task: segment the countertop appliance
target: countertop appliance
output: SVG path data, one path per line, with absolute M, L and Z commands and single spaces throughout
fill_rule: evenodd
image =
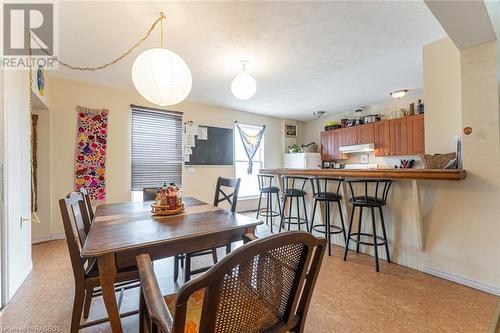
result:
M 317 169 L 321 168 L 322 160 L 321 162 L 321 157 L 320 153 L 287 153 L 284 157 L 284 167 L 287 168 L 310 169 Z

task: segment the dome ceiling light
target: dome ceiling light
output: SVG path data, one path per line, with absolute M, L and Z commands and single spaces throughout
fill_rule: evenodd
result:
M 390 93 L 391 96 L 396 99 L 399 98 L 401 98 L 405 96 L 409 90 L 407 89 L 399 89 L 401 90 L 397 90 Z
M 167 106 L 177 104 L 181 102 L 189 95 L 192 85 L 192 78 L 190 70 L 187 64 L 180 56 L 173 52 L 163 48 L 163 19 L 165 19 L 164 13 L 161 13 L 161 27 L 160 48 L 153 48 L 145 51 L 138 56 L 135 60 L 132 67 L 132 81 L 137 91 L 148 101 L 154 104 L 162 106 Z
M 248 65 L 248 61 L 241 61 L 242 68 L 242 72 L 236 76 L 233 80 L 231 84 L 231 91 L 235 97 L 241 100 L 247 100 L 251 98 L 256 92 L 257 86 L 255 79 L 250 75 L 246 71 L 246 66 Z

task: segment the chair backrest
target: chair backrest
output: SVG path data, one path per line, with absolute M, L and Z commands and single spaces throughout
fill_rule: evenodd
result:
M 258 180 L 259 191 L 261 191 L 265 188 L 269 188 L 273 186 L 274 176 L 272 175 L 267 175 L 259 174 L 258 176 L 257 174 Z
M 241 179 L 239 178 L 227 178 L 219 177 L 217 181 L 214 200 L 213 206 L 218 206 L 220 202 L 226 201 L 230 204 L 232 212 L 235 212 L 237 203 L 238 195 Z M 228 188 L 232 188 L 233 192 L 227 195 L 222 187 Z
M 355 180 L 347 180 L 350 190 L 351 198 L 357 197 L 361 197 L 362 200 L 369 201 L 369 197 L 373 197 L 386 202 L 389 191 L 392 184 L 392 180 L 386 179 L 357 179 Z M 362 195 L 355 195 L 353 184 L 363 185 L 362 191 Z
M 312 192 L 313 192 L 313 196 L 318 197 L 326 197 L 327 192 L 334 193 L 340 196 L 340 188 L 343 181 L 343 178 L 321 177 L 310 177 Z
M 293 190 L 304 190 L 306 184 L 310 178 L 309 177 L 291 176 L 282 176 L 282 181 L 283 185 L 282 187 L 284 192 L 287 192 Z
M 152 292 L 160 293 L 153 271 L 149 256 L 145 254 L 138 257 L 138 264 L 146 307 L 155 307 L 155 310 L 148 308 L 150 319 L 162 330 L 174 333 L 184 332 L 188 299 L 197 291 L 204 290 L 199 333 L 280 332 L 290 331 L 302 333 L 311 298 L 320 268 L 326 244 L 325 240 L 317 238 L 303 231 L 292 231 L 285 233 L 277 234 L 253 241 L 235 250 L 225 257 L 204 274 L 188 282 L 179 290 L 176 300 L 173 322 L 167 314 L 168 310 L 155 297 L 151 297 Z M 150 274 L 144 274 L 144 270 L 149 270 Z
M 143 201 L 152 201 L 156 199 L 157 189 L 155 188 L 143 188 Z
M 87 190 L 87 189 L 82 187 L 80 190 L 81 195 L 82 194 L 89 217 L 90 222 L 91 224 L 94 218 L 94 213 L 91 201 L 90 196 Z
M 81 258 L 81 251 L 87 237 L 88 229 L 90 225 L 88 213 L 83 197 L 80 193 L 72 192 L 66 198 L 58 200 L 60 207 L 66 239 L 73 271 L 75 276 L 75 280 L 84 278 L 86 266 L 90 265 L 89 261 Z

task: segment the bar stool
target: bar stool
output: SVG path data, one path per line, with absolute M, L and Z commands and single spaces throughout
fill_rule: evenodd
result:
M 343 179 L 339 178 L 323 177 L 315 177 L 310 179 L 312 188 L 314 203 L 310 230 L 324 234 L 328 244 L 328 252 L 331 257 L 331 234 L 343 234 L 344 241 L 346 241 L 346 234 L 342 210 L 341 203 L 342 197 L 339 193 Z M 341 227 L 333 225 L 331 225 L 331 213 L 330 209 L 331 203 L 337 203 L 338 205 L 341 223 Z M 324 222 L 319 224 L 314 224 L 314 218 L 318 202 L 325 204 L 325 211 Z M 331 188 L 336 190 L 333 192 L 328 190 Z
M 297 225 L 298 230 L 301 230 L 300 225 L 305 224 L 307 232 L 309 230 L 309 224 L 307 216 L 307 210 L 306 206 L 305 197 L 307 194 L 304 190 L 305 186 L 309 179 L 310 178 L 305 177 L 293 176 L 283 176 L 282 178 L 283 188 L 282 186 L 284 199 L 283 204 L 283 211 L 281 215 L 281 219 L 279 231 L 281 231 L 286 222 L 288 225 L 288 230 L 290 230 L 291 225 Z M 293 201 L 294 197 L 296 199 L 297 211 L 297 216 L 292 216 L 292 211 Z M 302 199 L 303 206 L 304 212 L 304 216 L 302 219 L 300 212 L 300 199 Z M 288 216 L 285 216 L 285 208 L 289 198 L 290 200 L 288 210 Z
M 259 188 L 260 193 L 256 218 L 258 219 L 260 215 L 266 217 L 266 224 L 267 226 L 270 218 L 270 228 L 272 234 L 273 232 L 273 218 L 281 215 L 281 209 L 279 193 L 279 187 L 273 186 L 274 176 L 272 175 L 261 175 L 257 175 Z M 273 211 L 273 205 L 272 194 L 276 194 L 277 201 L 278 207 L 278 211 Z M 266 208 L 261 210 L 261 202 L 263 194 L 266 194 Z
M 386 205 L 387 198 L 392 182 L 391 180 L 384 180 L 365 179 L 363 180 L 347 180 L 350 189 L 351 197 L 349 201 L 353 206 L 349 226 L 344 255 L 344 262 L 347 258 L 349 241 L 353 241 L 356 242 L 356 252 L 359 253 L 359 245 L 362 244 L 375 247 L 374 248 L 376 271 L 379 272 L 378 251 L 378 246 L 385 245 L 387 260 L 390 264 L 390 257 L 384 220 L 382 207 Z M 371 209 L 373 234 L 365 233 L 361 232 L 362 218 L 363 208 L 367 208 Z M 358 229 L 358 233 L 352 233 L 352 226 L 354 218 L 355 207 L 360 207 Z M 376 229 L 375 210 L 378 206 L 381 226 L 382 227 L 383 237 L 377 236 Z M 357 184 L 364 185 L 364 195 L 359 196 L 355 196 L 353 186 L 353 184 Z M 367 237 L 373 240 L 373 243 L 367 242 L 360 239 L 361 235 Z

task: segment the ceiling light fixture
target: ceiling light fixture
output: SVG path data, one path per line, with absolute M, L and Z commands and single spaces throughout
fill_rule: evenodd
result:
M 242 72 L 234 78 L 231 84 L 231 91 L 235 97 L 241 100 L 247 100 L 251 98 L 256 92 L 257 86 L 255 79 L 250 75 L 246 71 L 246 66 L 248 65 L 248 61 L 240 61 L 242 68 Z
M 397 90 L 390 93 L 391 96 L 396 99 L 397 98 L 401 98 L 405 96 L 409 90 L 407 89 L 399 89 L 401 90 Z
M 319 118 L 325 114 L 325 111 L 315 111 L 314 113 L 313 111 L 313 116 L 319 119 Z
M 173 52 L 163 48 L 163 21 L 166 17 L 164 13 L 161 13 L 161 25 L 160 48 L 153 48 L 145 51 L 138 56 L 135 60 L 132 67 L 132 80 L 136 89 L 145 99 L 154 104 L 162 106 L 167 106 L 177 104 L 181 102 L 187 97 L 191 90 L 192 84 L 192 78 L 190 70 L 187 64 L 180 56 Z

